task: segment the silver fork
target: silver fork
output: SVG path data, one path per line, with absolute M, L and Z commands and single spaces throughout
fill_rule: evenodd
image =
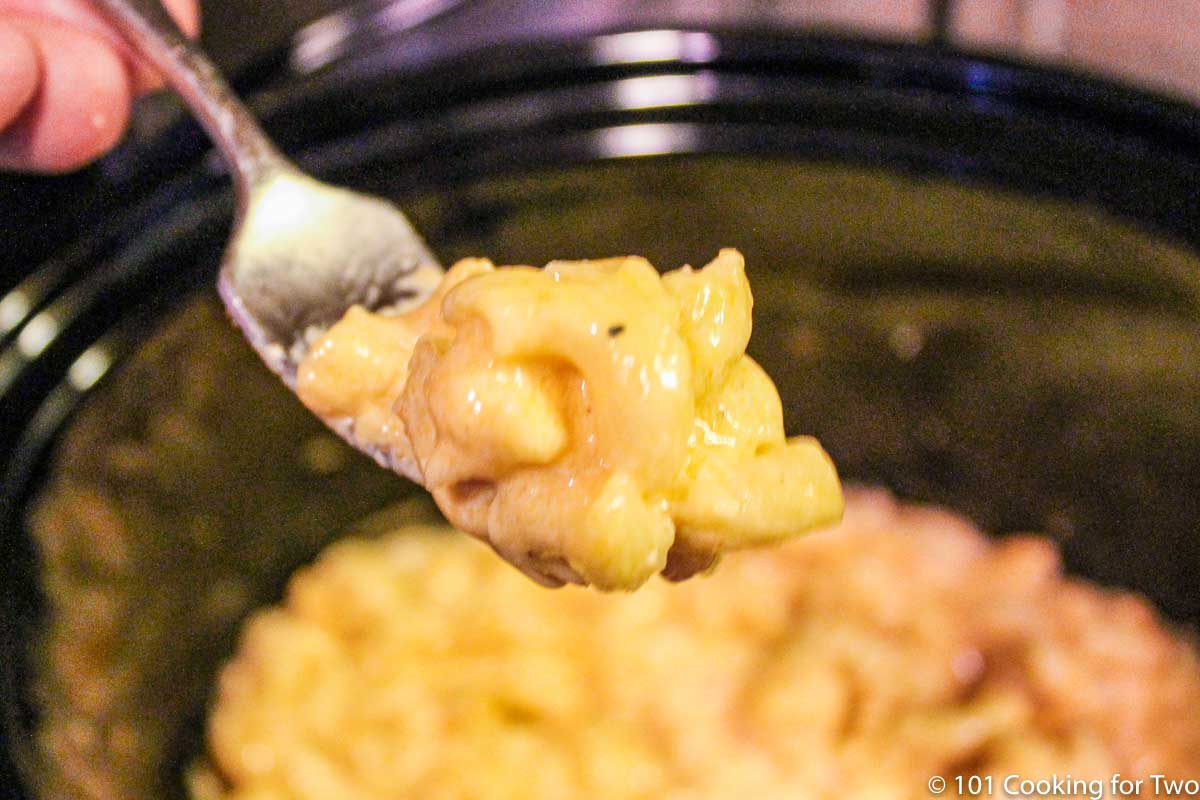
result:
M 217 287 L 227 310 L 267 365 L 294 391 L 297 367 L 315 334 L 338 320 L 352 304 L 374 309 L 419 303 L 438 284 L 444 271 L 408 219 L 390 201 L 322 183 L 301 171 L 277 149 L 205 54 L 181 32 L 158 0 L 91 0 L 140 55 L 153 64 L 191 109 L 225 158 L 234 181 L 237 203 L 233 233 L 223 258 Z M 386 467 L 419 481 L 417 466 L 354 438 L 351 420 L 326 420 L 342 437 Z

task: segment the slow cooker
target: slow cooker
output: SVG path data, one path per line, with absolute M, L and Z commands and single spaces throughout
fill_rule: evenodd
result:
M 498 45 L 472 41 L 451 53 L 403 60 L 405 30 L 378 28 L 316 65 L 285 49 L 245 72 L 238 83 L 273 135 L 305 167 L 327 179 L 396 198 L 447 263 L 470 254 L 512 264 L 637 252 L 666 268 L 706 261 L 723 245 L 745 252 L 757 304 L 751 352 L 780 384 L 789 432 L 817 434 L 849 481 L 883 484 L 905 498 L 950 505 L 996 533 L 1039 530 L 1056 538 L 1073 573 L 1147 594 L 1174 623 L 1196 629 L 1200 610 L 1200 117 L 1193 107 L 1104 81 L 929 45 L 863 40 L 786 28 L 713 25 L 554 32 Z M 3 736 L 0 776 L 7 797 L 181 797 L 184 769 L 201 752 L 203 717 L 214 675 L 248 612 L 279 597 L 288 575 L 331 541 L 416 490 L 332 441 L 252 355 L 218 308 L 212 284 L 233 206 L 226 175 L 194 124 L 174 116 L 91 170 L 68 178 L 0 180 L 5 239 L 0 296 L 0 503 Z M 67 496 L 73 522 L 54 515 Z

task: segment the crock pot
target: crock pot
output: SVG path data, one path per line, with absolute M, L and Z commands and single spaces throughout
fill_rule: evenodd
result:
M 723 245 L 745 252 L 757 302 L 752 353 L 779 382 L 789 431 L 820 436 L 847 480 L 887 485 L 902 497 L 951 505 L 998 534 L 1035 529 L 1055 536 L 1076 575 L 1146 593 L 1173 622 L 1195 629 L 1200 618 L 1200 121 L 1195 108 L 1101 81 L 927 46 L 862 41 L 780 30 L 653 28 L 507 44 L 402 68 L 387 56 L 387 36 L 307 77 L 249 76 L 241 83 L 271 132 L 302 165 L 325 178 L 397 198 L 445 261 L 480 253 L 507 264 L 638 252 L 664 268 L 706 261 Z M 196 128 L 184 120 L 137 142 L 89 173 L 58 180 L 2 179 L 0 210 L 6 229 L 0 321 L 0 516 L 4 735 L 0 769 L 5 797 L 180 797 L 185 768 L 200 751 L 204 710 L 214 675 L 247 612 L 278 597 L 288 574 L 331 540 L 414 489 L 352 454 L 323 448 L 319 426 L 255 361 L 217 309 L 211 285 L 232 209 L 227 179 Z M 113 495 L 144 511 L 113 541 L 102 519 L 68 542 L 37 533 L 47 491 L 102 479 L 117 439 L 152 433 L 176 447 Z M 120 589 L 112 646 L 131 653 L 109 695 L 98 699 L 45 674 L 51 606 L 68 629 L 94 583 Z M 198 439 L 172 425 L 201 380 L 224 404 Z M 79 741 L 56 750 L 38 737 L 66 702 Z

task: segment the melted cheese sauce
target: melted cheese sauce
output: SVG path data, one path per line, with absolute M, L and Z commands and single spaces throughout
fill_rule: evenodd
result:
M 1200 660 L 1193 644 L 1168 630 L 1145 599 L 1065 578 L 1053 543 L 1037 536 L 1012 536 L 993 543 L 966 520 L 938 509 L 900 505 L 881 492 L 850 492 L 845 523 L 834 533 L 803 538 L 772 549 L 733 553 L 714 575 L 675 586 L 652 580 L 639 592 L 612 597 L 572 587 L 551 594 L 528 582 L 464 536 L 411 527 L 373 541 L 343 539 L 292 579 L 284 604 L 258 613 L 244 629 L 236 656 L 223 670 L 208 728 L 214 769 L 193 776 L 195 800 L 467 800 L 929 800 L 929 776 L 945 776 L 948 797 L 958 797 L 956 778 L 990 777 L 999 797 L 1006 775 L 1036 781 L 1067 775 L 1108 787 L 1112 774 L 1143 781 L 1140 798 L 1154 797 L 1150 773 L 1185 779 L 1200 774 Z
M 605 589 L 635 589 L 657 572 L 681 579 L 711 566 L 722 551 L 768 544 L 841 519 L 843 502 L 835 466 L 811 437 L 785 438 L 780 399 L 772 381 L 745 352 L 751 331 L 752 297 L 741 254 L 728 248 L 702 270 L 685 267 L 661 276 L 647 260 L 632 257 L 499 268 L 480 258 L 458 262 L 424 306 L 390 318 L 353 307 L 313 348 L 298 372 L 297 394 L 313 411 L 329 421 L 350 420 L 355 438 L 387 449 L 406 472 L 417 474 L 452 524 L 488 542 L 499 554 L 544 584 L 585 583 Z

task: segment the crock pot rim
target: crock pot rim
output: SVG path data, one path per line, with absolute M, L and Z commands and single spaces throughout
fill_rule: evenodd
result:
M 890 75 L 898 83 L 886 84 L 894 89 L 913 88 L 965 97 L 988 98 L 1000 102 L 1013 113 L 1032 113 L 1065 102 L 1059 110 L 1069 118 L 1121 132 L 1133 131 L 1166 147 L 1200 160 L 1200 112 L 1186 103 L 1146 93 L 1102 79 L 1066 74 L 1049 68 L 1029 66 L 1009 60 L 950 51 L 928 45 L 856 40 L 844 37 L 783 34 L 782 39 L 812 46 L 806 53 L 846 59 L 859 49 L 873 68 L 852 80 L 869 81 Z M 364 79 L 388 82 L 388 72 L 363 73 L 361 60 L 341 64 L 296 83 L 268 88 L 256 95 L 254 104 L 270 118 L 321 100 L 332 101 L 346 86 L 357 85 L 362 92 Z M 444 69 L 481 79 L 473 88 L 485 94 L 499 86 L 520 82 L 523 72 L 488 75 L 471 71 L 487 60 L 494 64 L 495 53 L 491 50 L 464 55 L 461 60 L 430 66 L 426 76 L 442 75 Z M 534 55 L 552 50 L 577 58 L 594 52 L 595 41 L 632 32 L 587 36 L 571 42 L 521 43 L 512 50 Z M 763 34 L 698 30 L 675 32 L 719 37 L 720 41 L 747 44 L 781 38 L 779 30 Z M 202 160 L 181 165 L 174 175 L 181 180 L 211 186 L 216 174 L 209 163 Z M 77 282 L 73 278 L 45 293 L 44 302 L 33 307 L 26 322 Z M 0 526 L 15 526 L 20 511 L 11 502 L 0 508 Z M 586 61 L 576 67 L 602 71 L 637 66 L 623 62 L 598 64 Z M 4 693 L 13 691 L 10 659 L 4 659 Z M 64 384 L 52 379 L 42 397 L 51 402 Z M 687 67 L 755 64 L 734 58 L 731 62 L 717 60 Z M 887 66 L 885 55 L 909 58 L 902 67 Z M 979 68 L 994 79 L 1001 78 L 999 91 L 996 83 L 980 83 Z M 7 749 L 0 761 L 0 776 L 10 765 L 2 763 L 12 756 Z M 12 452 L 6 447 L 1 455 L 7 472 Z M 20 642 L 4 641 L 6 652 L 14 652 Z M 18 735 L 5 720 L 6 739 Z M 652 71 L 671 62 L 655 62 L 645 68 Z M 59 364 L 63 369 L 74 361 L 75 355 Z M 5 612 L 12 598 L 5 588 Z M 2 487 L 6 497 L 10 497 L 11 483 Z M 929 67 L 925 82 L 916 79 Z M 6 529 L 5 540 L 15 533 Z M 150 202 L 152 193 L 140 199 Z M 38 402 L 33 413 L 43 410 Z

